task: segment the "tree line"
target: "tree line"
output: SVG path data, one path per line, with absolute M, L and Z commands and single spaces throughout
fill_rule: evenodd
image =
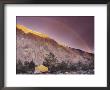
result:
M 82 73 L 82 71 L 86 73 L 88 73 L 93 74 L 94 72 L 94 60 L 91 60 L 91 63 L 86 62 L 85 64 L 80 61 L 78 63 L 74 63 L 74 64 L 68 61 L 64 61 L 60 62 L 59 61 L 56 56 L 52 53 L 51 52 L 48 54 L 47 55 L 44 59 L 43 64 L 44 66 L 48 67 L 48 73 L 53 74 L 63 73 L 68 72 L 68 73 L 75 72 Z M 37 65 L 36 66 L 33 60 L 29 62 L 30 61 L 26 61 L 23 63 L 22 64 L 21 60 L 18 60 L 17 64 L 16 65 L 16 72 L 17 74 L 24 73 L 29 74 L 33 74 L 35 70 L 35 68 Z

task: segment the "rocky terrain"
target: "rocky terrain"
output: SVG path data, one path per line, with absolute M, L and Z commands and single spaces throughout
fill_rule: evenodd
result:
M 57 61 L 57 65 L 59 63 L 65 62 L 63 63 L 68 63 L 69 66 L 77 64 L 79 64 L 77 65 L 81 64 L 79 67 L 84 65 L 88 67 L 92 64 L 92 70 L 94 69 L 94 54 L 90 53 L 77 49 L 61 45 L 61 44 L 54 40 L 50 37 L 44 34 L 37 32 L 31 30 L 21 25 L 17 24 L 16 29 L 16 59 L 18 64 L 19 59 L 23 64 L 26 61 L 31 62 L 32 60 L 35 64 L 36 65 L 41 65 L 43 64 L 44 65 L 45 60 L 46 62 L 46 58 L 52 58 L 51 57 L 51 56 L 49 57 L 49 54 L 53 55 L 53 59 L 54 57 Z M 71 71 L 71 74 L 77 73 L 89 73 L 87 72 L 86 72 L 87 70 L 85 72 L 80 71 L 75 72 Z M 61 73 L 60 71 L 56 73 Z M 93 75 L 94 71 L 92 71 L 92 73 Z M 65 73 L 69 73 L 67 72 L 65 71 Z M 47 63 L 45 66 L 47 65 L 48 67 Z

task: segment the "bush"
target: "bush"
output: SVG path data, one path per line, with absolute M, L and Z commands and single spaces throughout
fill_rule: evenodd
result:
M 18 74 L 22 73 L 26 74 L 24 73 L 29 74 L 34 73 L 35 69 L 35 64 L 32 60 L 31 62 L 25 61 L 24 64 L 20 61 L 22 60 L 19 60 L 16 65 L 16 73 Z
M 70 69 L 69 67 L 70 71 L 77 71 L 77 67 L 78 67 L 77 63 L 73 64 L 70 64 Z
M 54 54 L 50 52 L 47 56 L 46 58 L 45 56 L 45 59 L 43 63 L 44 66 L 48 67 L 49 71 L 49 73 L 55 74 L 58 73 L 64 73 L 68 72 L 69 73 L 74 72 L 82 74 L 83 73 L 89 73 L 93 72 L 94 68 L 94 61 L 92 60 L 91 59 L 89 63 L 88 61 L 84 63 L 83 64 L 80 60 L 78 63 L 72 63 L 68 61 L 70 60 L 66 61 L 68 60 L 62 61 L 60 64 Z
M 58 64 L 57 69 L 57 70 L 62 72 L 63 73 L 68 71 L 69 70 L 68 65 L 69 64 L 64 61 L 62 61 L 62 62 Z
M 83 64 L 80 60 L 78 63 L 72 63 L 68 61 L 70 60 L 66 60 L 59 63 L 57 59 L 54 54 L 50 52 L 47 56 L 46 58 L 45 56 L 45 59 L 43 63 L 44 66 L 48 67 L 49 71 L 49 73 L 54 74 L 60 73 L 58 74 L 63 73 L 67 73 L 65 72 L 70 73 L 75 73 L 73 72 L 80 74 L 90 74 L 94 72 L 94 60 L 90 60 L 84 63 Z
M 16 71 L 17 75 L 19 73 L 24 73 L 24 69 L 23 64 L 20 59 L 19 61 L 18 59 L 18 61 L 16 65 Z
M 55 71 L 56 68 L 55 68 L 57 65 L 58 61 L 54 54 L 50 52 L 47 56 L 46 58 L 45 56 L 45 59 L 43 63 L 44 66 L 48 67 L 49 71 L 51 72 Z
M 35 64 L 32 60 L 29 64 L 29 69 L 32 70 L 33 73 L 35 70 Z

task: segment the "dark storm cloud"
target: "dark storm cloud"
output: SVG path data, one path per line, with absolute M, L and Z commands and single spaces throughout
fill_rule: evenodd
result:
M 80 49 L 90 52 L 94 52 L 94 17 L 92 16 L 62 16 L 64 17 L 60 16 L 42 16 L 44 17 L 38 16 L 33 16 L 35 17 L 31 16 L 32 17 L 28 16 L 18 16 L 17 19 L 17 23 L 20 24 L 21 24 L 33 30 L 47 34 L 52 38 L 59 42 L 63 44 L 65 44 L 71 47 Z

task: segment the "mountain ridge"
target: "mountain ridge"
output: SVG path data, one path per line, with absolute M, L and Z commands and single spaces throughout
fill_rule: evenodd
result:
M 40 33 L 41 34 L 37 33 L 32 33 L 32 30 L 28 29 L 29 28 L 25 28 L 21 25 L 19 29 L 19 25 L 18 23 L 16 27 L 17 33 L 17 60 L 22 60 L 23 62 L 27 60 L 27 61 L 34 60 L 35 63 L 39 65 L 42 64 L 45 59 L 46 55 L 50 53 L 51 52 L 56 56 L 59 61 L 59 62 L 64 61 L 69 61 L 73 63 L 77 63 L 79 61 L 86 62 L 86 61 L 88 62 L 94 58 L 94 54 L 90 54 L 87 52 L 73 48 L 69 47 L 64 47 L 66 46 L 61 45 L 54 40 L 47 36 L 47 35 Z M 27 31 L 23 30 L 26 29 L 27 29 Z M 23 27 L 23 29 L 21 28 Z
M 31 31 L 33 30 L 26 28 L 28 27 L 26 27 L 22 25 L 18 24 L 17 23 L 16 28 L 22 31 L 27 34 L 30 33 L 35 34 L 33 35 L 37 35 L 43 38 L 49 38 L 48 35 L 35 31 Z

